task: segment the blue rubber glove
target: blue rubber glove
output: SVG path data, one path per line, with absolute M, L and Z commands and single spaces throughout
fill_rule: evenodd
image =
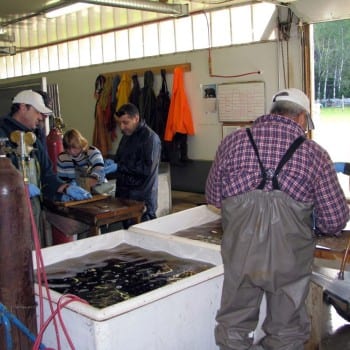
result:
M 117 171 L 118 165 L 111 159 L 106 159 L 104 163 L 104 167 L 105 173 L 106 174 L 112 173 Z
M 92 194 L 81 187 L 74 184 L 70 184 L 66 190 L 66 195 L 72 198 L 72 200 L 83 200 L 92 198 Z
M 41 193 L 39 188 L 35 185 L 30 183 L 30 184 L 26 185 L 28 186 L 28 190 L 30 198 L 37 196 L 41 195 L 39 194 Z
M 73 201 L 74 199 L 66 194 L 62 194 L 60 201 L 65 202 Z
M 345 169 L 345 163 L 341 162 L 336 162 L 335 164 L 334 162 L 334 167 L 336 172 L 338 173 L 340 173 L 338 172 L 343 173 Z

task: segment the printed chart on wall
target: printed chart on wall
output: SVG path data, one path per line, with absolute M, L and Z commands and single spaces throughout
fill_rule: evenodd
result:
M 265 113 L 265 86 L 264 82 L 256 82 L 230 83 L 217 85 L 217 95 L 219 115 L 219 120 L 222 122 L 241 122 L 252 121 Z

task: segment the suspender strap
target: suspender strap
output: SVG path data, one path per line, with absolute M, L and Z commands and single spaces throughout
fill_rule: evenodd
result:
M 280 161 L 276 169 L 272 180 L 274 189 L 279 189 L 279 185 L 277 179 L 277 177 L 279 173 L 282 168 L 286 163 L 292 156 L 294 153 L 305 140 L 305 137 L 303 136 L 299 136 L 291 145 Z M 275 183 L 277 186 L 277 188 L 275 188 Z
M 292 157 L 294 153 L 305 140 L 305 136 L 299 136 L 291 145 L 283 156 L 273 174 L 272 179 L 273 190 L 278 190 L 280 189 L 277 178 L 282 168 L 288 161 Z M 257 188 L 258 189 L 264 189 L 267 179 L 267 172 L 262 163 L 259 154 L 257 146 L 254 140 L 250 129 L 248 127 L 246 130 L 250 141 L 252 145 L 258 160 L 261 171 L 262 180 Z
M 250 128 L 246 128 L 246 131 L 248 135 L 250 141 L 252 145 L 254 150 L 257 157 L 261 172 L 262 180 L 257 188 L 258 189 L 263 189 L 265 186 L 267 180 L 267 176 L 266 171 L 261 161 L 258 150 L 257 146 L 253 138 Z

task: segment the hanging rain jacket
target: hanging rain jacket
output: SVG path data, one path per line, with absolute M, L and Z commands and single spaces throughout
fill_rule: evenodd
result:
M 126 103 L 128 103 L 129 96 L 131 91 L 131 79 L 129 75 L 130 74 L 124 73 L 121 78 L 121 80 L 118 87 L 117 97 L 117 101 L 116 112 L 120 107 Z
M 138 79 L 138 77 L 135 73 L 132 77 L 132 84 L 133 84 L 129 97 L 129 102 L 135 105 L 139 109 L 140 98 L 141 94 L 141 90 L 140 85 Z
M 153 89 L 154 81 L 154 76 L 151 70 L 144 73 L 144 86 L 141 90 L 140 100 L 139 107 L 140 117 L 144 119 L 146 123 L 151 129 L 155 131 L 157 123 L 156 116 L 157 118 L 156 107 L 156 97 L 155 93 Z
M 117 103 L 117 95 L 118 89 L 120 82 L 121 79 L 119 75 L 116 75 L 113 79 L 112 85 L 111 98 L 111 109 L 113 113 L 118 109 L 116 109 Z
M 170 104 L 168 117 L 166 126 L 164 138 L 165 141 L 172 141 L 175 134 L 180 133 L 190 135 L 194 135 L 195 131 L 194 130 L 192 115 L 188 102 L 185 90 L 183 76 L 183 67 L 176 67 L 174 70 L 174 76 L 172 94 Z
M 162 68 L 161 73 L 162 81 L 162 85 L 156 100 L 157 118 L 158 124 L 157 122 L 156 130 L 155 130 L 161 139 L 162 141 L 164 138 L 165 129 L 166 125 L 169 111 L 170 103 L 170 97 L 167 84 L 166 77 L 166 70 Z
M 112 78 L 99 75 L 96 80 L 95 85 L 95 90 L 94 95 L 96 99 L 95 110 L 95 121 L 93 133 L 93 139 L 92 144 L 99 149 L 104 157 L 107 157 L 109 151 L 111 147 L 112 139 L 114 135 L 115 124 L 111 109 L 111 100 Z

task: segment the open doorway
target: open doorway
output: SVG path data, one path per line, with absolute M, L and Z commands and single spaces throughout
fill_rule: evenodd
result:
M 350 19 L 318 23 L 313 25 L 313 63 L 310 67 L 314 67 L 313 94 L 315 101 L 313 108 L 313 115 L 315 123 L 315 129 L 312 136 L 314 140 L 324 147 L 329 153 L 334 162 L 350 162 Z M 340 174 L 338 176 L 346 196 L 350 199 L 349 182 L 349 176 Z

